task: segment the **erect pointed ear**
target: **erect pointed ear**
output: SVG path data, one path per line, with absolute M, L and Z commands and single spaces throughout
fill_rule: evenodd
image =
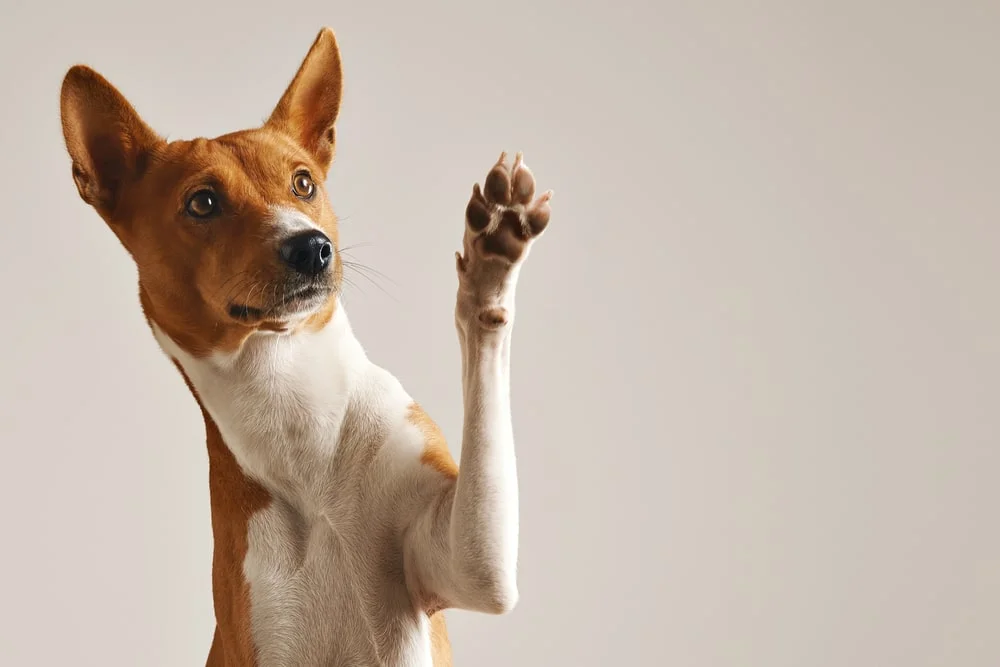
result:
M 65 143 L 72 160 L 72 173 L 80 196 L 106 218 L 111 217 L 124 185 L 141 175 L 148 159 L 150 151 L 164 141 L 144 123 L 129 102 L 101 75 L 86 66 L 79 65 L 71 68 L 64 78 L 61 90 L 61 119 Z
M 286 133 L 310 153 L 325 171 L 332 160 L 335 138 L 334 124 L 339 111 L 342 88 L 342 76 L 340 54 L 333 31 L 328 28 L 322 28 L 292 81 L 269 118 L 266 125 Z

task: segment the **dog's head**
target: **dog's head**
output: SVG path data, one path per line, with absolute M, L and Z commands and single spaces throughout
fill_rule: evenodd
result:
M 71 68 L 64 78 L 61 93 L 62 124 L 66 145 L 72 160 L 72 174 L 80 196 L 98 212 L 131 255 L 138 268 L 141 301 L 147 316 L 193 355 L 237 348 L 249 334 L 259 330 L 288 331 L 325 326 L 332 314 L 341 280 L 337 225 L 324 185 L 334 152 L 334 126 L 341 100 L 341 61 L 333 31 L 322 30 L 268 120 L 260 127 L 209 139 L 166 142 L 143 121 L 127 100 L 100 74 L 82 65 Z

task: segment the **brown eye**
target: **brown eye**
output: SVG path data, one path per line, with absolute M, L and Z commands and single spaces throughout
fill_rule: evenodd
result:
M 189 215 L 195 218 L 202 219 L 211 217 L 219 212 L 219 201 L 217 195 L 210 190 L 205 189 L 197 192 L 190 197 L 186 206 L 186 210 Z
M 315 193 L 316 186 L 309 174 L 306 172 L 298 172 L 293 176 L 292 185 L 293 193 L 299 198 L 308 200 L 312 198 Z

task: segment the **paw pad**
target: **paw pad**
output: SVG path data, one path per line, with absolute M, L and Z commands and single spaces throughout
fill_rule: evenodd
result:
M 547 191 L 535 200 L 535 180 L 533 174 L 524 162 L 522 153 L 517 153 L 512 167 L 507 166 L 506 153 L 502 153 L 487 175 L 482 189 L 476 184 L 466 210 L 467 228 L 472 237 L 472 247 L 484 256 L 498 258 L 514 263 L 521 258 L 527 245 L 544 231 L 550 219 L 551 211 L 549 201 L 553 192 Z

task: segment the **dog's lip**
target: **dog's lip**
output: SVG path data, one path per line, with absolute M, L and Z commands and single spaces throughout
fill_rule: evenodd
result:
M 308 300 L 319 295 L 324 295 L 329 292 L 329 288 L 325 286 L 315 285 L 311 285 L 300 289 L 287 296 L 283 297 L 279 303 L 282 305 L 297 301 Z
M 286 295 L 266 309 L 259 308 L 243 304 L 234 303 L 229 306 L 229 315 L 235 319 L 243 321 L 267 319 L 271 315 L 283 308 L 295 303 L 311 301 L 318 297 L 324 297 L 332 291 L 331 287 L 324 285 L 309 285 L 298 289 Z

